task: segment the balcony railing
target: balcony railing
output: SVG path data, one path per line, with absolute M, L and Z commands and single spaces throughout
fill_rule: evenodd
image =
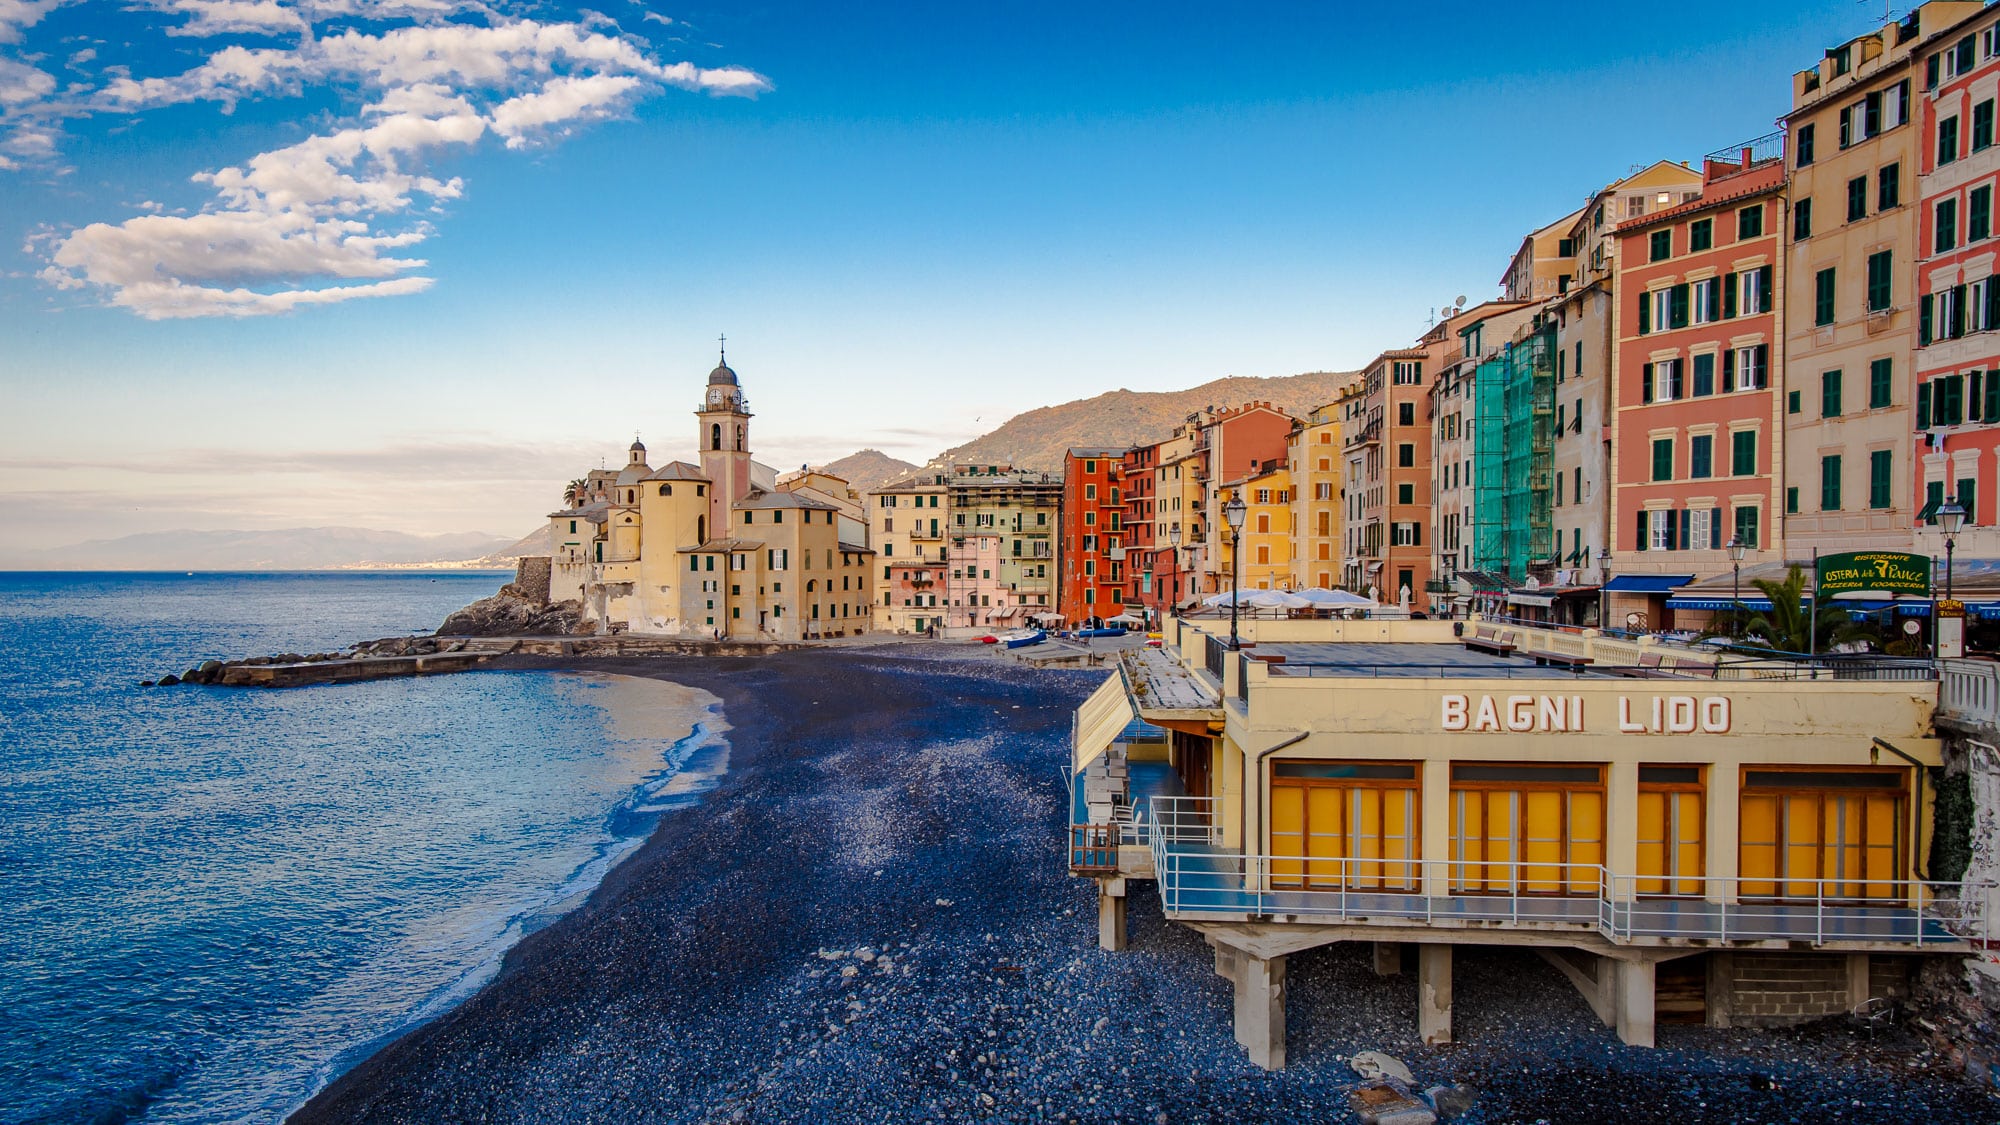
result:
M 1939 718 L 1967 725 L 1991 728 L 2000 727 L 2000 665 L 1983 661 L 1951 660 L 1943 662 L 1937 713 Z
M 1662 945 L 1720 942 L 1801 942 L 1816 945 L 1891 945 L 1943 949 L 1988 946 L 1999 891 L 1992 882 L 1926 882 L 1918 880 L 1795 879 L 1646 876 L 1617 873 L 1600 864 L 1246 854 L 1220 846 L 1213 798 L 1155 798 L 1148 840 L 1164 911 L 1170 919 L 1277 918 L 1320 924 L 1348 922 L 1373 926 L 1501 926 L 1590 931 L 1619 944 Z

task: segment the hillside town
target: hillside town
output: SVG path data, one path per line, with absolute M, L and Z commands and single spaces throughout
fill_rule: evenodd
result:
M 1410 617 L 1492 616 L 1644 633 L 1701 630 L 1721 612 L 1769 608 L 1756 586 L 1821 553 L 1876 549 L 1948 557 L 1971 627 L 2000 616 L 2000 488 L 1990 484 L 2000 460 L 2000 287 L 1991 286 L 1999 36 L 1982 4 L 1941 0 L 1837 47 L 1795 74 L 1782 130 L 1689 160 L 1664 158 L 1588 191 L 1581 206 L 1523 234 L 1492 299 L 1437 308 L 1420 338 L 1386 343 L 1335 398 L 1296 415 L 1264 401 L 1212 404 L 1152 443 L 1070 449 L 1059 465 L 936 465 L 867 493 L 809 468 L 783 476 L 750 459 L 748 405 L 727 363 L 718 366 L 697 412 L 699 462 L 650 467 L 638 443 L 624 469 L 591 471 L 555 515 L 554 597 L 578 599 L 607 630 L 798 641 L 872 633 L 953 635 L 1027 625 L 1151 624 L 1218 594 L 1342 589 Z M 1923 633 L 1929 603 L 1872 601 L 1848 609 L 1882 634 Z

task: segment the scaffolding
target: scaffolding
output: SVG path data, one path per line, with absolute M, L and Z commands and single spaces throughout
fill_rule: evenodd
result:
M 1520 583 L 1554 555 L 1551 510 L 1553 467 L 1554 356 L 1555 340 L 1553 326 L 1541 326 L 1478 365 L 1475 375 L 1474 513 L 1473 567 Z

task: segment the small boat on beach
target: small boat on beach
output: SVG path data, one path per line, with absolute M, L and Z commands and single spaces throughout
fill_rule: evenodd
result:
M 1046 632 L 1040 629 L 1015 631 L 1002 635 L 1000 641 L 1006 648 L 1011 649 L 1026 647 L 1043 643 L 1047 637 Z

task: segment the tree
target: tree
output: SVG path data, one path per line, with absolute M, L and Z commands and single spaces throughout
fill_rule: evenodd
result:
M 1816 617 L 1804 601 L 1806 579 L 1801 567 L 1793 564 L 1783 582 L 1753 578 L 1752 585 L 1770 601 L 1770 609 L 1752 612 L 1742 620 L 1740 635 L 1760 642 L 1778 651 L 1791 653 L 1826 652 L 1835 646 L 1860 642 L 1879 644 L 1877 634 L 1869 627 L 1852 619 L 1845 608 L 1830 602 L 1819 607 Z M 1726 620 L 1710 626 L 1709 635 L 1725 635 L 1731 631 Z M 1735 619 L 1738 611 L 1731 610 L 1731 620 Z
M 571 480 L 566 486 L 564 493 L 564 502 L 568 507 L 577 507 L 586 494 L 587 490 L 587 482 L 580 478 Z

